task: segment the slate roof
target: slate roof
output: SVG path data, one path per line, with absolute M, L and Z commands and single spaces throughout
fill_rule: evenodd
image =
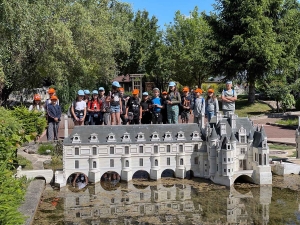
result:
M 236 136 L 236 131 L 237 133 L 242 126 L 245 130 L 246 128 L 246 135 L 249 136 L 251 130 L 252 134 L 254 131 L 254 129 L 252 125 L 252 121 L 248 118 L 247 117 L 243 118 L 236 117 L 236 130 L 235 128 L 234 133 Z M 230 124 L 230 118 L 225 117 L 223 118 L 222 118 L 218 124 L 219 125 L 213 125 L 216 126 L 216 131 L 219 136 L 220 134 L 220 123 L 225 123 L 226 125 L 226 133 L 229 138 L 230 136 L 233 131 Z
M 197 142 L 202 141 L 200 129 L 197 124 L 149 124 L 145 125 L 134 125 L 102 126 L 96 126 L 98 125 L 90 126 L 75 126 L 72 132 L 68 137 L 64 139 L 64 145 L 72 145 L 76 143 L 72 143 L 73 139 L 72 139 L 75 134 L 78 134 L 80 137 L 81 144 L 92 144 L 90 141 L 91 134 L 97 134 L 99 142 L 94 144 L 115 144 L 140 143 L 155 143 L 176 142 L 180 143 L 191 142 Z M 114 133 L 116 141 L 114 142 L 108 142 L 108 137 L 110 133 Z M 185 140 L 177 140 L 178 132 L 184 132 Z M 125 133 L 130 137 L 131 142 L 122 142 L 122 139 Z M 144 134 L 145 141 L 137 141 L 137 137 L 140 132 Z M 170 138 L 173 139 L 170 141 L 164 141 L 165 135 L 167 132 L 171 132 Z M 200 136 L 198 140 L 192 140 L 192 134 L 196 131 Z M 157 132 L 159 140 L 151 141 L 153 132 Z

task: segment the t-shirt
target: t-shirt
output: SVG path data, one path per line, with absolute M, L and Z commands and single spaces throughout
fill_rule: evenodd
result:
M 100 102 L 97 98 L 96 100 L 92 100 L 88 102 L 88 109 L 91 110 L 100 111 L 101 107 L 101 100 Z
M 33 105 L 30 105 L 29 110 L 30 111 L 36 110 L 40 112 L 44 112 L 45 110 L 43 106 L 40 107 L 39 105 L 36 105 L 35 109 Z
M 215 113 L 219 112 L 219 109 L 218 102 L 217 98 L 213 99 L 215 98 L 208 98 L 210 99 L 206 100 L 206 113 L 210 112 L 214 112 Z
M 120 93 L 119 92 L 115 92 L 111 94 L 111 101 L 110 105 L 112 106 L 116 106 L 120 105 Z
M 222 109 L 225 110 L 234 111 L 235 109 L 235 102 L 228 102 L 222 101 Z M 222 95 L 222 96 L 229 97 L 236 97 L 236 91 L 235 93 L 233 89 L 229 89 L 231 90 L 223 90 Z
M 153 105 L 157 105 L 162 106 L 162 101 L 160 97 L 156 97 L 152 99 L 152 103 Z M 161 108 L 157 107 L 153 107 L 153 112 L 158 113 L 161 111 Z
M 72 105 L 76 111 L 81 111 L 85 109 L 86 107 L 86 103 L 83 99 L 82 101 L 77 101 L 75 104 L 75 108 L 73 104 L 75 103 L 72 103 Z
M 182 106 L 189 107 L 188 109 L 184 108 L 183 107 L 183 111 L 189 111 L 191 107 L 191 104 L 192 100 L 190 96 L 182 96 L 181 99 L 181 106 L 184 107 Z
M 142 110 L 146 110 L 151 108 L 148 106 L 152 105 L 152 104 L 151 100 L 145 100 L 147 101 L 143 100 L 142 100 L 140 104 L 142 108 Z
M 130 97 L 127 103 L 128 111 L 128 112 L 132 112 L 134 115 L 139 116 L 140 108 L 140 103 L 138 98 L 136 98 Z

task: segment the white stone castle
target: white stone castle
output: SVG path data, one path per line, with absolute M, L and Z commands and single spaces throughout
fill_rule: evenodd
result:
M 121 180 L 130 181 L 137 171 L 145 171 L 149 174 L 151 179 L 157 180 L 165 170 L 173 170 L 176 178 L 185 178 L 188 173 L 196 177 L 207 178 L 218 184 L 231 186 L 237 178 L 241 176 L 257 184 L 272 184 L 271 168 L 269 164 L 269 151 L 266 134 L 263 127 L 255 127 L 249 118 L 240 118 L 233 114 L 224 117 L 219 114 L 201 128 L 196 124 L 178 124 L 102 126 L 77 126 L 68 137 L 64 138 L 63 171 L 56 172 L 55 181 L 64 187 L 69 176 L 77 172 L 86 174 L 90 182 L 99 182 L 103 174 L 109 171 L 117 172 L 121 176 Z M 201 123 L 204 124 L 204 115 Z

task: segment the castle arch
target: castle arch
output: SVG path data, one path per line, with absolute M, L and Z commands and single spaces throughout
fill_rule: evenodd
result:
M 191 170 L 190 170 L 186 171 L 186 173 L 185 178 L 190 179 L 192 179 L 194 176 L 194 172 Z
M 175 172 L 171 169 L 165 169 L 161 174 L 161 178 L 175 178 Z
M 239 176 L 235 179 L 234 183 L 236 184 L 237 183 L 255 183 L 252 177 L 251 177 L 247 175 L 244 174 Z
M 132 179 L 143 179 L 148 180 L 150 179 L 150 175 L 147 171 L 143 170 L 137 170 L 137 172 L 136 170 L 132 176 Z

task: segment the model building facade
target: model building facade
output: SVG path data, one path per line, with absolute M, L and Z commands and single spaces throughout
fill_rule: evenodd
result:
M 108 126 L 77 126 L 68 137 L 64 139 L 63 172 L 56 172 L 56 182 L 65 185 L 67 178 L 72 174 L 78 172 L 86 174 L 91 182 L 98 182 L 104 173 L 111 171 L 119 173 L 122 180 L 130 181 L 134 173 L 142 170 L 148 172 L 151 179 L 160 179 L 164 170 L 173 170 L 176 178 L 185 178 L 187 173 L 192 174 L 196 177 L 200 177 L 209 179 L 216 183 L 228 186 L 232 185 L 236 179 L 241 176 L 247 177 L 257 184 L 272 184 L 271 169 L 269 163 L 269 149 L 267 143 L 267 138 L 263 127 L 255 127 L 249 118 L 240 118 L 233 114 L 225 117 L 218 115 L 212 119 L 211 123 L 201 127 L 196 124 L 179 124 Z

